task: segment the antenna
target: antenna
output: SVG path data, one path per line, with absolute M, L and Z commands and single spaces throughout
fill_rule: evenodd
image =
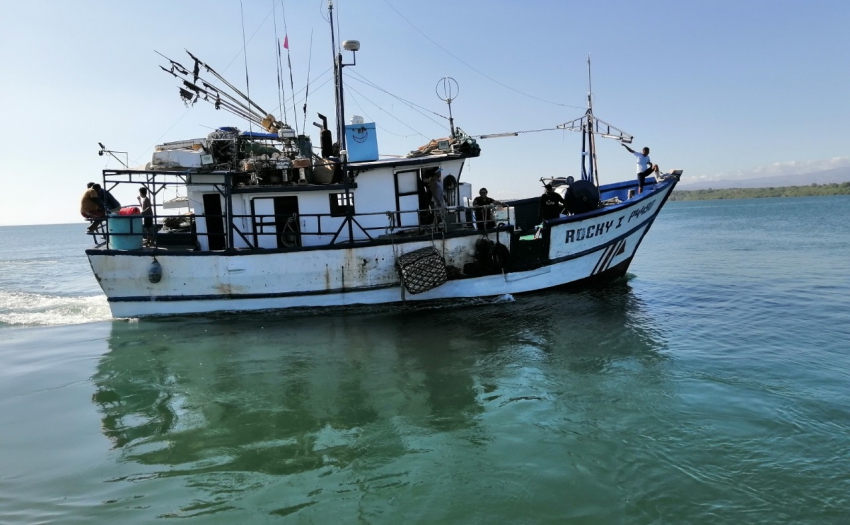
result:
M 455 79 L 447 76 L 442 78 L 437 84 L 435 89 L 438 97 L 442 100 L 447 103 L 449 112 L 449 117 L 451 136 L 452 138 L 456 138 L 456 136 L 451 107 L 452 101 L 456 98 L 459 93 L 459 86 Z
M 591 61 L 590 54 L 588 54 L 587 62 L 588 72 L 588 109 L 592 111 L 592 93 L 591 70 Z

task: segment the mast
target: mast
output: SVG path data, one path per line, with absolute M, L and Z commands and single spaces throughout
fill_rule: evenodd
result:
M 342 42 L 342 48 L 337 50 L 335 41 L 333 17 L 333 0 L 328 0 L 331 36 L 334 58 L 335 93 L 338 142 L 340 147 L 340 151 L 346 151 L 345 125 L 343 67 L 356 65 L 356 53 L 360 48 L 360 43 L 356 40 L 346 40 Z M 352 52 L 353 63 L 344 63 L 342 53 L 343 49 Z
M 558 125 L 557 129 L 581 132 L 582 136 L 582 154 L 581 167 L 582 179 L 592 181 L 595 185 L 599 186 L 598 168 L 595 141 L 596 135 L 600 135 L 604 138 L 616 139 L 623 143 L 631 143 L 634 137 L 598 118 L 593 115 L 592 100 L 591 60 L 588 54 L 587 64 L 588 70 L 588 83 L 587 110 L 583 117 Z
M 588 89 L 587 102 L 588 108 L 586 114 L 586 131 L 588 135 L 588 143 L 589 147 L 587 152 L 589 169 L 587 175 L 589 180 L 594 181 L 597 186 L 599 185 L 597 170 L 597 162 L 594 135 L 593 137 L 594 121 L 592 103 L 592 91 L 591 68 L 591 60 L 589 54 L 587 59 L 588 77 Z
M 343 121 L 344 115 L 342 107 L 343 103 L 342 80 L 342 61 L 341 52 L 338 52 L 335 40 L 335 31 L 333 17 L 333 0 L 328 0 L 328 9 L 331 38 L 334 67 L 335 98 L 337 139 L 339 144 L 340 151 L 345 150 L 344 125 Z
M 353 216 L 351 203 L 352 199 L 347 167 L 348 161 L 347 154 L 342 154 L 347 151 L 345 132 L 345 127 L 343 67 L 356 65 L 356 52 L 361 48 L 358 40 L 347 40 L 341 43 L 343 48 L 337 51 L 334 31 L 333 14 L 333 0 L 328 0 L 328 10 L 331 33 L 332 49 L 334 56 L 335 95 L 336 109 L 336 125 L 344 187 L 347 203 L 345 220 L 348 224 L 349 243 L 353 242 Z M 349 64 L 343 62 L 342 50 L 344 49 L 352 52 L 353 62 Z

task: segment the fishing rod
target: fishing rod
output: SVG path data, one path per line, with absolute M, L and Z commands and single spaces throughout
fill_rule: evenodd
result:
M 276 131 L 286 126 L 279 121 L 227 81 L 218 73 L 187 50 L 188 54 L 195 60 L 195 66 L 191 72 L 183 65 L 157 52 L 172 64 L 170 69 L 160 66 L 162 70 L 180 80 L 185 88 L 180 87 L 180 96 L 188 103 L 193 103 L 202 98 L 206 101 L 214 104 L 216 109 L 224 109 L 239 117 L 243 118 L 264 128 L 269 131 Z M 244 99 L 244 102 L 226 91 L 214 86 L 201 76 L 199 66 L 203 66 L 209 72 Z M 193 81 L 183 77 L 191 77 Z
M 198 65 L 203 66 L 205 70 L 211 74 L 238 95 L 245 99 L 249 104 L 254 106 L 257 110 L 264 114 L 269 114 L 266 111 L 250 99 L 247 95 L 243 93 L 236 87 L 228 81 L 221 75 L 207 64 L 199 59 L 189 51 L 185 50 L 190 57 L 196 62 L 194 71 L 198 71 Z
M 198 80 L 205 86 L 203 88 L 181 77 L 172 71 L 159 66 L 166 72 L 183 82 L 181 83 L 188 89 L 180 88 L 180 95 L 182 99 L 188 103 L 193 104 L 203 97 L 203 100 L 214 104 L 216 109 L 224 109 L 240 117 L 252 120 L 258 124 L 261 124 L 265 120 L 263 116 L 254 112 L 247 106 L 234 97 L 223 91 L 211 85 L 198 76 Z M 232 101 L 222 100 L 220 96 L 224 96 Z M 209 98 L 213 97 L 214 101 Z
M 271 114 L 265 110 L 234 86 L 207 64 L 196 57 L 186 49 L 187 54 L 196 62 L 194 72 L 198 72 L 200 64 L 205 69 L 246 101 L 249 105 L 255 107 L 263 116 L 263 122 L 262 126 L 269 131 L 275 132 L 282 128 L 287 127 L 285 123 L 279 121 Z

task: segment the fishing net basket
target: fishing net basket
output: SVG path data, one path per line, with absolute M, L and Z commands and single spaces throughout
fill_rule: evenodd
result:
M 396 264 L 403 286 L 409 294 L 414 295 L 428 291 L 445 283 L 448 278 L 445 260 L 434 247 L 426 247 L 409 252 L 398 257 Z

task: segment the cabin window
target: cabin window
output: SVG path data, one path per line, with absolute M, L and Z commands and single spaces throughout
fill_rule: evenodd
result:
M 349 211 L 353 214 L 355 213 L 353 193 L 332 193 L 329 195 L 330 203 L 330 212 L 332 217 L 339 217 L 346 216 Z

